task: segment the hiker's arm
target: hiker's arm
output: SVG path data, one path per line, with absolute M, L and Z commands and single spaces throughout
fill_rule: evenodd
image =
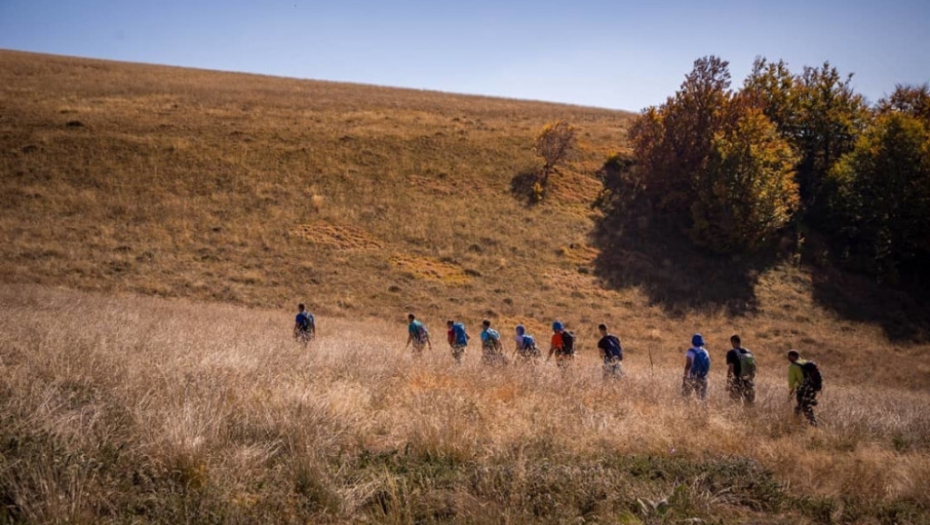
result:
M 550 346 L 550 349 L 548 353 L 547 360 L 551 359 L 552 356 L 555 351 L 555 347 L 554 346 Z
M 727 377 L 731 379 L 734 375 L 734 364 L 729 362 L 727 372 Z
M 684 368 L 684 378 L 688 378 L 692 365 L 692 358 L 690 357 L 686 357 L 686 362 Z
M 413 339 L 413 334 L 408 332 L 408 338 L 405 347 L 409 347 Z

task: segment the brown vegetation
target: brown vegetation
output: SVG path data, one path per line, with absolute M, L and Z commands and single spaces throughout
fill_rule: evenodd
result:
M 930 381 L 925 310 L 907 297 L 838 271 L 797 266 L 790 253 L 769 259 L 710 257 L 692 248 L 680 231 L 662 231 L 642 216 L 618 225 L 591 208 L 602 187 L 596 172 L 625 140 L 630 114 L 589 108 L 0 52 L 0 509 L 0 521 L 73 522 L 564 522 L 580 517 L 600 523 L 673 523 L 691 518 L 783 522 L 918 522 L 928 514 L 926 388 Z M 582 355 L 574 371 L 562 377 L 549 367 L 484 371 L 473 352 L 460 370 L 440 348 L 417 364 L 400 352 L 406 311 L 414 310 L 437 334 L 446 318 L 465 319 L 475 336 L 478 320 L 488 316 L 506 337 L 518 321 L 543 342 L 555 316 L 578 333 Z M 524 174 L 534 172 L 533 136 L 546 122 L 562 119 L 578 127 L 578 152 L 546 189 L 553 198 L 531 208 L 514 196 Z M 783 353 L 794 346 L 817 361 L 828 376 L 821 430 L 798 429 L 787 416 Z M 760 407 L 749 414 L 726 404 L 720 390 L 725 341 L 738 331 L 761 364 Z M 675 392 L 682 351 L 694 330 L 707 335 L 715 363 L 710 407 L 706 412 L 680 402 Z M 628 376 L 617 387 L 603 387 L 593 356 L 596 322 L 604 321 L 624 339 Z M 310 353 L 300 353 L 289 338 L 293 307 L 302 300 L 321 317 L 321 337 Z M 54 291 L 53 286 L 94 292 Z

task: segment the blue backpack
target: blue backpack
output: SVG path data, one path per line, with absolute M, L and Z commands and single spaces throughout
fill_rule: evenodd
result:
M 467 346 L 468 338 L 465 327 L 462 323 L 455 323 L 452 328 L 454 337 L 455 345 Z
M 690 372 L 692 377 L 701 378 L 705 378 L 709 373 L 711 362 L 709 354 L 705 348 L 692 348 L 691 350 L 694 355 Z
M 522 349 L 526 350 L 530 350 L 535 348 L 536 344 L 534 338 L 530 335 L 524 335 L 522 339 Z

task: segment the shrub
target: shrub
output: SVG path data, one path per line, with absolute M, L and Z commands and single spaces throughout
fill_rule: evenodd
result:
M 567 160 L 575 148 L 576 142 L 576 128 L 565 121 L 557 121 L 545 125 L 536 138 L 534 151 L 543 158 L 544 162 L 542 177 L 542 184 L 545 185 L 552 170 L 557 166 Z

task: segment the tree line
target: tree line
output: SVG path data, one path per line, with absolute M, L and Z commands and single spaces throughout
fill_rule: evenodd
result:
M 793 73 L 784 61 L 771 62 L 760 57 L 739 89 L 732 88 L 728 62 L 714 56 L 699 58 L 677 92 L 660 105 L 643 110 L 629 131 L 631 153 L 610 158 L 600 173 L 606 190 L 599 203 L 609 212 L 631 216 L 660 218 L 686 231 L 695 244 L 721 254 L 765 251 L 787 236 L 799 245 L 811 232 L 824 240 L 834 260 L 892 282 L 928 276 L 930 257 L 930 87 L 898 85 L 892 94 L 872 105 L 851 87 L 852 75 L 842 75 L 828 63 Z

